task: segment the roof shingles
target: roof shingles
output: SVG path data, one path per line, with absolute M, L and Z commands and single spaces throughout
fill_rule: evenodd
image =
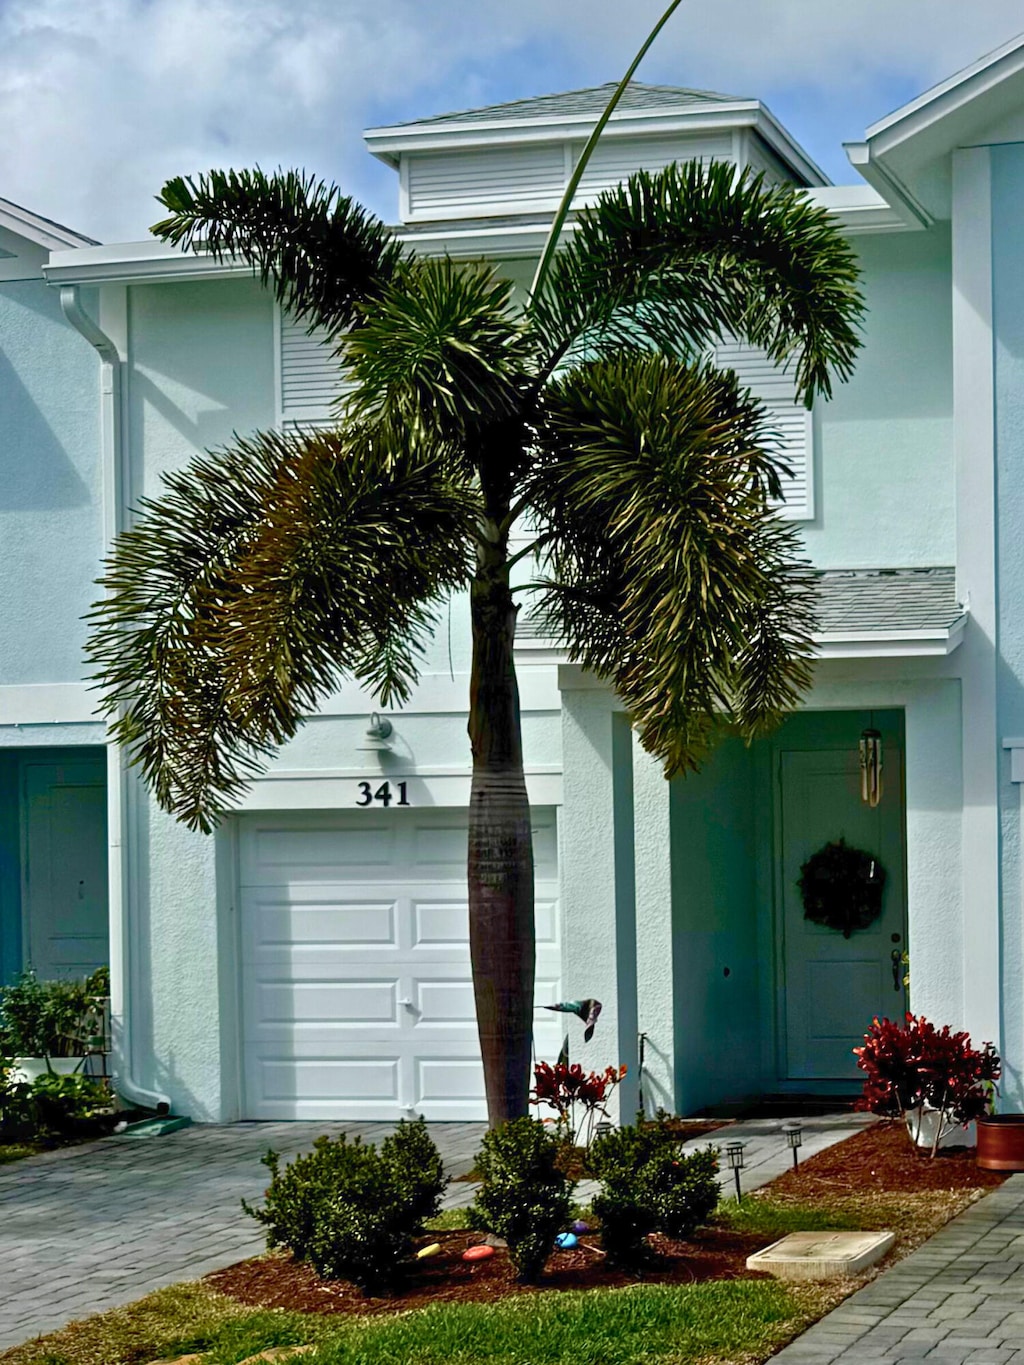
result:
M 571 117 L 592 117 L 596 120 L 603 111 L 616 87 L 616 83 L 610 82 L 600 86 L 519 100 L 480 108 L 441 114 L 414 121 L 415 126 L 432 126 L 511 121 L 550 120 Z M 746 98 L 709 91 L 633 82 L 626 89 L 617 107 L 617 113 L 698 107 L 705 104 L 747 103 Z M 412 126 L 407 124 L 387 125 L 393 127 Z

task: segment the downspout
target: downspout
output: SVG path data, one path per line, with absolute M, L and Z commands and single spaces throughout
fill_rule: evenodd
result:
M 131 1039 L 131 950 L 125 822 L 128 805 L 126 790 L 128 774 L 119 745 L 107 744 L 110 959 L 113 1081 L 116 1091 L 132 1104 L 162 1113 L 171 1111 L 169 1096 L 143 1087 L 133 1079 Z M 101 363 L 101 452 L 103 476 L 103 544 L 109 546 L 122 528 L 124 448 L 122 398 L 122 362 L 115 343 L 82 308 L 78 285 L 60 286 L 60 305 L 67 320 L 98 352 Z

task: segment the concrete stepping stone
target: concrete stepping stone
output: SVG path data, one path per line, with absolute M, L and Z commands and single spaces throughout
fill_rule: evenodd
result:
M 819 1231 L 790 1234 L 747 1258 L 746 1265 L 749 1270 L 766 1272 L 778 1278 L 790 1280 L 805 1280 L 852 1277 L 879 1261 L 894 1244 L 895 1234 L 891 1232 Z

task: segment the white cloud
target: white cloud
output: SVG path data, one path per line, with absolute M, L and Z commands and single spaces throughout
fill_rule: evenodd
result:
M 103 238 L 140 236 L 157 211 L 151 196 L 168 175 L 227 164 L 303 164 L 342 181 L 386 213 L 394 211 L 389 175 L 369 162 L 359 136 L 363 125 L 617 77 L 664 0 L 458 0 L 0 0 L 0 194 Z M 642 71 L 642 77 L 766 96 L 796 88 L 810 92 L 844 136 L 857 137 L 893 88 L 916 92 L 1011 36 L 1020 20 L 1007 0 L 976 0 L 969 6 L 947 0 L 855 0 L 845 5 L 806 0 L 686 0 Z

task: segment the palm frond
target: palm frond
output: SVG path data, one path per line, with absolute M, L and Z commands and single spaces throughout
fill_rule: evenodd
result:
M 335 338 L 356 321 L 355 305 L 362 299 L 377 295 L 398 269 L 404 253 L 382 222 L 339 190 L 312 175 L 292 170 L 266 173 L 259 169 L 214 171 L 194 177 L 176 177 L 167 181 L 157 199 L 170 213 L 150 229 L 160 239 L 222 259 L 236 256 L 251 264 L 262 283 L 271 287 L 278 301 L 310 325 L 324 325 Z
M 792 528 L 773 513 L 769 501 L 779 470 L 761 405 L 737 385 L 734 375 L 657 356 L 627 356 L 578 368 L 550 385 L 545 395 L 539 460 L 532 489 L 534 515 L 550 542 L 541 606 L 549 627 L 565 643 L 572 658 L 618 688 L 648 749 L 663 760 L 669 775 L 698 766 L 716 726 L 726 720 L 751 737 L 793 707 L 809 681 L 814 608 L 813 583 Z
M 471 526 L 478 512 L 475 496 L 443 460 L 423 458 L 413 447 L 382 449 L 365 430 L 336 432 L 260 434 L 197 460 L 167 480 L 166 496 L 143 505 L 144 517 L 116 543 L 102 583 L 109 595 L 94 608 L 90 652 L 114 734 L 141 769 L 161 804 L 192 826 L 209 831 L 271 754 L 345 675 L 370 685 L 385 704 L 406 699 L 417 678 L 417 664 L 440 602 L 469 579 Z
M 412 262 L 397 275 L 381 297 L 365 307 L 361 325 L 347 341 L 346 358 L 355 390 L 343 401 L 345 410 L 358 420 L 410 432 L 417 439 L 458 441 L 471 454 L 481 431 L 515 418 L 531 367 L 521 328 L 510 312 L 511 285 L 481 265 L 454 262 L 446 257 Z
M 764 350 L 774 362 L 792 364 L 797 391 L 808 405 L 815 394 L 829 395 L 833 376 L 848 378 L 860 343 L 856 328 L 864 307 L 858 288 L 855 256 L 825 210 L 812 204 L 798 187 L 771 183 L 726 162 L 673 164 L 659 173 L 638 172 L 578 214 L 574 233 L 554 261 L 540 294 L 531 301 L 530 314 L 552 366 L 569 353 L 597 358 L 639 344 L 679 357 L 696 357 L 726 333 Z

